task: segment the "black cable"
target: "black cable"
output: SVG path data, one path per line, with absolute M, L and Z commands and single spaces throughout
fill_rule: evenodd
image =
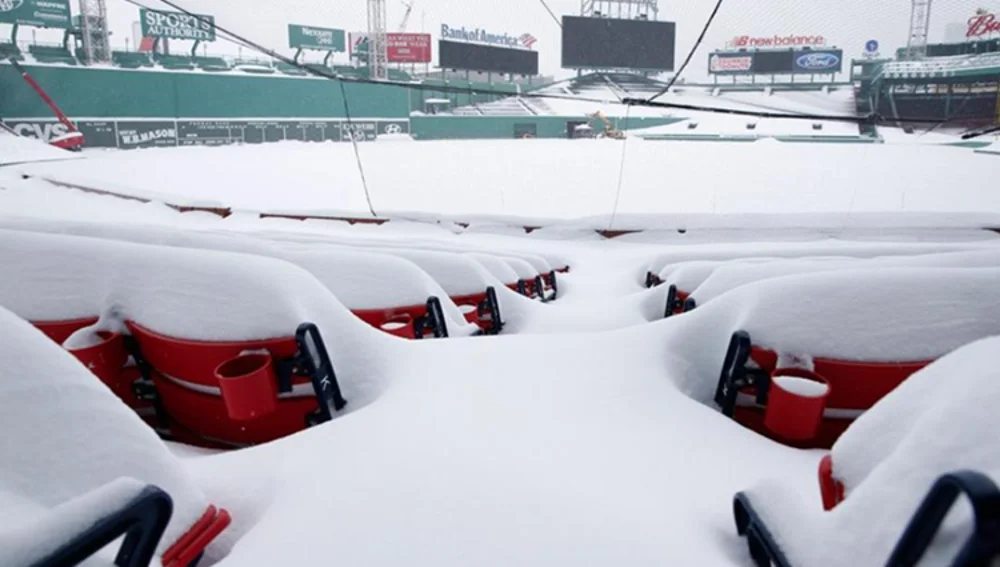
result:
M 344 103 L 344 107 L 347 124 L 350 130 L 350 136 L 352 145 L 368 208 L 373 218 L 378 216 L 374 210 L 366 178 L 364 167 L 361 159 L 360 152 L 357 141 L 355 137 L 355 131 L 351 117 L 347 93 L 344 82 L 340 81 L 340 88 Z M 341 138 L 343 138 L 343 132 L 341 132 Z
M 481 94 L 511 97 L 568 100 L 601 104 L 608 104 L 609 100 L 536 92 L 520 94 L 489 89 L 480 89 L 472 87 L 453 87 L 445 85 L 438 86 L 396 81 L 385 81 L 346 76 L 322 71 L 312 67 L 308 67 L 226 29 L 189 11 L 170 0 L 157 0 L 233 38 L 228 40 L 240 44 L 318 77 L 345 82 L 364 84 L 376 84 L 404 88 L 421 91 Z M 863 117 L 854 117 L 793 113 L 774 113 L 738 110 L 673 103 L 657 102 L 653 100 L 665 91 L 649 99 L 629 98 L 622 99 L 619 103 L 631 106 L 643 106 L 765 118 L 779 118 L 860 123 L 877 123 L 888 122 L 883 116 L 873 113 Z M 891 121 L 930 124 L 942 122 L 942 120 L 905 117 L 898 117 Z M 146 6 L 136 0 L 124 0 L 129 3 L 144 9 L 157 10 Z M 943 121 L 951 122 L 955 119 Z
M 651 102 L 668 92 L 687 67 L 696 52 L 702 43 L 710 27 L 721 7 L 723 0 L 718 0 L 715 5 L 713 10 L 702 29 L 701 33 L 692 48 L 689 52 L 684 62 L 675 74 L 671 78 L 666 87 L 655 95 L 647 99 Z
M 622 140 L 623 146 L 620 161 L 620 168 L 617 183 L 615 199 L 607 228 L 607 231 L 611 231 L 617 215 L 623 183 L 623 179 L 625 170 L 626 152 L 628 138 L 627 136 Z M 631 106 L 627 106 L 625 121 L 627 127 L 630 114 Z
M 998 132 L 1000 132 L 1000 125 L 994 125 L 980 130 L 974 131 L 966 132 L 961 135 L 961 140 L 967 140 L 976 138 Z
M 560 20 L 547 4 L 546 0 L 539 0 L 542 5 L 556 23 L 562 29 L 562 24 Z
M 717 108 L 675 103 L 654 102 L 648 99 L 634 98 L 625 98 L 621 102 L 626 105 L 708 112 L 724 114 L 762 118 L 778 118 L 825 121 L 855 123 L 859 124 L 878 123 L 886 122 L 890 120 L 878 113 L 871 113 L 865 116 L 851 116 L 795 113 L 797 114 Z M 890 121 L 899 122 L 933 124 L 941 122 L 943 120 L 912 117 L 895 117 Z M 949 122 L 955 119 L 949 119 L 942 122 Z

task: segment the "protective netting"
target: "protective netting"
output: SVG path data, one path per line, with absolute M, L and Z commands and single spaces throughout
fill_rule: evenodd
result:
M 648 0 L 513 0 L 506 2 L 443 0 L 402 0 L 335 2 L 316 0 L 106 0 L 107 46 L 94 46 L 104 21 L 99 14 L 66 26 L 25 29 L 4 49 L 43 62 L 89 63 L 149 72 L 141 77 L 68 85 L 55 101 L 62 104 L 72 95 L 72 116 L 103 118 L 104 127 L 83 121 L 89 143 L 124 148 L 163 145 L 207 145 L 292 140 L 349 142 L 370 213 L 376 214 L 378 191 L 391 177 L 380 170 L 402 162 L 368 157 L 362 143 L 382 139 L 407 138 L 453 142 L 443 153 L 461 157 L 477 139 L 602 138 L 620 140 L 625 147 L 607 146 L 599 163 L 584 159 L 573 165 L 614 188 L 614 199 L 604 207 L 615 218 L 623 186 L 656 187 L 643 177 L 643 163 L 658 153 L 629 146 L 631 139 L 875 143 L 990 144 L 1000 115 L 1000 1 L 914 0 L 807 2 L 780 0 L 703 0 L 684 2 Z M 36 0 L 0 0 L 0 22 L 8 14 L 34 7 Z M 0 113 L 15 119 L 28 103 L 0 95 Z M 566 162 L 562 150 L 552 150 L 552 161 Z M 153 77 L 152 71 L 169 71 L 170 80 Z M 99 0 L 86 0 L 81 6 L 101 6 Z M 82 30 L 63 37 L 63 27 Z

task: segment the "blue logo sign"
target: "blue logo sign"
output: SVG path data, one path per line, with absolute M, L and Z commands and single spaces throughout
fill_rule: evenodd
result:
M 879 42 L 873 39 L 866 42 L 865 47 L 865 53 L 869 54 L 873 54 L 878 52 L 879 48 Z
M 840 66 L 840 58 L 837 54 L 829 52 L 813 52 L 798 56 L 795 63 L 797 68 L 808 71 L 828 71 L 839 70 Z

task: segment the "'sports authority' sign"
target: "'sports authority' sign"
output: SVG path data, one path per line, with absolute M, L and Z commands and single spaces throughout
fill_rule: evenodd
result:
M 184 40 L 203 41 L 215 41 L 216 37 L 214 20 L 214 16 L 206 15 L 168 12 L 146 9 L 140 9 L 141 34 L 145 37 L 155 37 Z

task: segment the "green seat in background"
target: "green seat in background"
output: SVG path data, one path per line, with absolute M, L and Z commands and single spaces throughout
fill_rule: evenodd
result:
M 206 71 L 219 72 L 231 71 L 231 68 L 224 58 L 218 57 L 194 57 L 193 62 L 197 67 Z
M 134 69 L 154 66 L 148 54 L 137 52 L 132 52 L 114 51 L 112 54 L 112 62 L 117 66 L 129 69 Z
M 61 46 L 29 45 L 29 53 L 33 56 L 35 60 L 41 63 L 58 63 L 70 65 L 77 65 L 78 63 L 75 57 L 71 54 L 69 50 Z

